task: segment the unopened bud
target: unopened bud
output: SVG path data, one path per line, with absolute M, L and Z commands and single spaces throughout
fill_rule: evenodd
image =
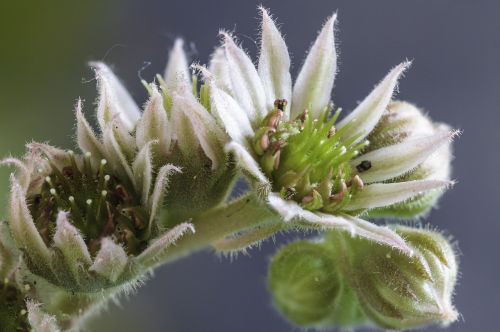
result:
M 380 327 L 392 329 L 407 329 L 420 327 L 432 324 L 448 325 L 456 320 L 458 315 L 451 302 L 457 275 L 457 264 L 454 251 L 449 243 L 441 234 L 428 230 L 397 226 L 393 229 L 401 236 L 414 251 L 414 255 L 410 256 L 384 245 L 377 244 L 363 239 L 344 236 L 342 240 L 332 238 L 331 242 L 344 243 L 343 253 L 349 258 L 343 263 L 344 275 L 349 276 L 349 282 L 355 290 L 358 296 L 366 315 Z

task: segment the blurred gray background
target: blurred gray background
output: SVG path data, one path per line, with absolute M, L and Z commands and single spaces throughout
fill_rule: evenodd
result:
M 295 74 L 325 18 L 338 10 L 339 20 L 337 35 L 340 53 L 340 68 L 333 97 L 337 105 L 351 110 L 391 68 L 406 58 L 414 60 L 414 64 L 401 83 L 398 98 L 411 101 L 428 110 L 433 118 L 465 131 L 455 144 L 454 177 L 459 181 L 455 188 L 445 195 L 438 209 L 426 220 L 453 235 L 458 240 L 461 251 L 461 275 L 455 302 L 464 317 L 448 331 L 498 331 L 500 323 L 500 258 L 499 253 L 500 207 L 500 130 L 500 2 L 493 0 L 447 0 L 425 1 L 391 0 L 363 1 L 359 0 L 270 0 L 261 2 L 278 18 L 292 54 Z M 151 80 L 154 74 L 163 71 L 168 50 L 178 35 L 188 40 L 191 57 L 205 63 L 218 40 L 219 27 L 234 30 L 250 53 L 255 55 L 258 26 L 257 2 L 228 0 L 138 1 L 127 0 L 49 1 L 3 1 L 0 5 L 0 155 L 22 154 L 24 143 L 32 139 L 51 142 L 62 147 L 73 147 L 73 106 L 78 96 L 84 97 L 87 114 L 91 113 L 95 97 L 95 80 L 85 64 L 90 60 L 103 60 L 112 65 L 124 80 L 139 103 L 145 102 L 146 94 L 139 81 L 138 73 L 147 61 L 152 64 L 141 72 L 142 77 Z M 92 331 L 242 331 L 296 331 L 273 310 L 265 281 L 267 263 L 276 246 L 269 243 L 232 262 L 206 251 L 160 269 L 138 294 L 122 301 L 121 308 L 114 306 L 94 323 Z M 1 208 L 3 215 L 7 188 L 8 170 L 0 170 Z M 279 236 L 278 244 L 289 240 Z

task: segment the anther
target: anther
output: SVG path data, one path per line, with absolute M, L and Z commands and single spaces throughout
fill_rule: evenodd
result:
M 308 195 L 304 197 L 303 196 L 302 202 L 303 204 L 307 204 L 313 201 L 314 198 L 313 195 Z
M 286 99 L 276 99 L 274 103 L 274 107 L 279 110 L 284 111 L 284 110 L 288 103 Z
M 343 200 L 345 193 L 343 192 L 339 192 L 339 193 L 332 195 L 329 197 L 330 200 L 336 202 L 341 202 Z
M 355 175 L 352 180 L 352 182 L 357 188 L 362 189 L 364 188 L 364 183 L 361 178 L 357 175 Z
M 372 167 L 372 165 L 371 161 L 367 160 L 365 160 L 356 166 L 357 171 L 360 173 L 364 172 L 368 170 Z
M 327 137 L 328 138 L 330 138 L 335 135 L 336 131 L 336 128 L 335 127 L 331 127 L 329 130 Z

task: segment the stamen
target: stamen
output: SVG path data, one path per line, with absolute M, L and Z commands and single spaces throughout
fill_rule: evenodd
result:
M 104 191 L 101 191 L 101 195 L 99 199 L 99 202 L 97 208 L 96 217 L 99 221 L 101 219 L 102 215 L 101 215 L 104 210 L 104 207 L 108 193 L 106 190 L 102 190 Z
M 76 204 L 74 196 L 69 196 L 68 199 L 70 203 L 71 211 L 71 215 L 74 222 L 78 224 L 83 225 L 84 221 L 83 216 L 80 210 Z
M 92 155 L 91 152 L 86 152 L 84 158 L 84 173 L 87 178 L 87 179 L 91 179 L 93 177 L 92 173 L 91 158 Z
M 86 224 L 89 225 L 91 224 L 92 220 L 94 220 L 93 208 L 93 200 L 91 199 L 87 199 L 86 202 Z

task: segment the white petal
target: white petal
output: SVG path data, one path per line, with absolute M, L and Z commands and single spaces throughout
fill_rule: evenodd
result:
M 144 205 L 148 206 L 149 195 L 151 190 L 153 174 L 153 167 L 151 157 L 151 144 L 157 144 L 157 142 L 150 142 L 141 149 L 132 165 L 132 170 L 134 174 L 134 184 L 137 191 L 141 193 L 141 201 Z
M 261 6 L 262 16 L 262 27 L 260 57 L 259 56 L 258 72 L 262 82 L 267 98 L 267 108 L 272 110 L 275 99 L 286 99 L 291 105 L 292 85 L 290 71 L 290 58 L 286 44 L 274 22 L 269 15 L 266 9 Z M 286 114 L 289 115 L 289 107 L 287 105 Z
M 237 46 L 231 36 L 223 32 L 224 40 L 224 46 L 228 63 L 234 97 L 248 114 L 252 124 L 256 124 L 266 115 L 268 111 L 266 107 L 266 95 L 259 76 L 255 67 L 251 60 L 244 50 Z
M 76 109 L 77 129 L 77 139 L 78 145 L 83 152 L 90 152 L 95 158 L 100 159 L 104 158 L 103 149 L 102 143 L 99 141 L 94 132 L 85 118 L 82 113 L 82 103 L 79 98 Z
M 411 62 L 404 62 L 392 69 L 389 73 L 359 105 L 345 118 L 337 125 L 339 129 L 350 123 L 350 127 L 344 132 L 342 138 L 346 140 L 356 135 L 360 135 L 355 142 L 358 142 L 365 138 L 373 129 L 379 121 L 383 113 L 386 109 L 397 87 L 398 80 L 406 69 L 410 66 Z
M 355 232 L 352 236 L 359 236 L 370 240 L 379 243 L 384 244 L 396 249 L 400 250 L 410 256 L 414 255 L 413 249 L 407 245 L 403 238 L 402 239 L 399 235 L 389 228 L 385 226 L 380 226 L 364 220 L 362 219 L 347 215 L 342 216 L 349 221 L 355 228 Z
M 78 229 L 73 226 L 68 220 L 66 212 L 60 211 L 56 221 L 56 231 L 54 235 L 54 245 L 62 251 L 66 262 L 76 276 L 82 263 L 87 264 L 89 267 L 92 263 L 91 257 L 86 244 Z
M 224 49 L 222 47 L 218 47 L 214 52 L 211 57 L 208 69 L 214 76 L 216 80 L 217 87 L 223 90 L 227 93 L 231 95 L 232 93 L 232 85 L 230 75 L 229 67 L 225 53 Z
M 136 137 L 137 146 L 141 149 L 149 142 L 155 140 L 159 143 L 160 150 L 166 154 L 170 151 L 170 148 L 172 135 L 170 126 L 168 122 L 167 114 L 164 108 L 164 102 L 162 96 L 155 88 L 151 97 L 147 104 L 146 104 L 144 112 L 137 126 Z
M 188 121 L 190 125 L 182 132 L 177 133 L 178 144 L 181 149 L 196 153 L 196 148 L 200 145 L 205 155 L 212 161 L 212 170 L 218 168 L 224 158 L 224 154 L 222 150 L 222 145 L 227 137 L 217 124 L 214 118 L 208 112 L 192 95 L 182 92 L 173 94 L 173 112 L 178 114 L 177 117 L 184 117 L 183 121 Z M 192 138 L 196 138 L 195 146 L 192 146 Z
M 317 118 L 330 101 L 336 73 L 337 69 L 337 56 L 335 47 L 334 32 L 334 25 L 337 17 L 335 13 L 325 24 L 311 48 L 296 81 L 293 91 L 292 110 L 292 118 L 297 116 L 307 109 L 311 112 L 313 117 Z
M 285 222 L 296 221 L 305 221 L 328 229 L 332 229 L 348 231 L 353 236 L 359 236 L 377 242 L 389 245 L 411 255 L 412 251 L 401 238 L 401 237 L 389 229 L 385 227 L 375 225 L 360 219 L 348 216 L 336 216 L 320 213 L 314 213 L 310 211 L 302 209 L 296 202 L 284 200 L 276 193 L 270 193 L 268 197 L 268 203 L 277 213 L 281 215 Z
M 124 270 L 126 266 L 128 261 L 128 257 L 123 247 L 115 243 L 112 239 L 108 238 L 103 238 L 101 241 L 101 248 L 97 254 L 93 264 L 90 268 L 91 271 L 94 271 L 98 274 L 108 279 L 113 282 L 117 280 Z
M 371 168 L 361 173 L 360 176 L 364 182 L 369 183 L 387 180 L 400 176 L 410 171 L 423 162 L 440 148 L 449 143 L 457 133 L 456 131 L 441 131 L 432 136 L 425 137 L 408 140 L 398 144 L 393 145 L 369 152 L 356 158 L 351 161 L 351 166 L 354 168 L 362 162 L 366 160 L 371 162 Z
M 170 52 L 169 57 L 164 76 L 165 81 L 169 90 L 169 91 L 173 91 L 179 86 L 187 85 L 191 85 L 190 80 L 190 74 L 187 57 L 184 51 L 183 47 L 184 43 L 182 39 L 176 39 L 174 46 Z
M 47 314 L 40 309 L 41 304 L 36 303 L 31 300 L 26 301 L 26 305 L 28 313 L 28 320 L 33 332 L 59 332 L 61 331 L 57 324 L 56 317 Z
M 10 211 L 9 225 L 14 239 L 19 247 L 25 251 L 32 261 L 35 264 L 44 268 L 50 267 L 51 258 L 51 254 L 38 231 L 28 208 L 24 191 L 13 175 L 11 175 L 11 188 Z
M 104 134 L 103 138 L 105 151 L 106 152 L 107 160 L 114 171 L 118 173 L 123 177 L 126 178 L 128 177 L 133 184 L 134 178 L 133 173 L 126 156 L 123 151 L 121 146 L 118 142 L 115 136 L 114 131 L 113 124 L 110 122 L 104 130 Z
M 140 117 L 140 109 L 123 85 L 110 69 L 110 68 L 103 63 L 99 62 L 94 62 L 90 64 L 95 70 L 98 82 L 99 92 L 99 100 L 97 112 L 97 117 L 102 130 L 103 130 L 108 122 L 112 120 L 114 116 L 118 115 L 129 131 L 132 131 Z
M 418 180 L 412 181 L 390 183 L 377 183 L 366 186 L 362 190 L 355 194 L 353 198 L 345 208 L 345 210 L 352 210 L 369 209 L 386 206 L 405 201 L 424 192 L 435 189 L 443 189 L 453 184 L 451 181 L 431 180 Z
M 174 245 L 177 240 L 188 232 L 195 233 L 195 229 L 193 225 L 189 223 L 181 223 L 157 239 L 152 241 L 148 248 L 137 257 L 137 261 L 147 267 L 160 263 L 164 259 L 163 255 L 167 253 L 170 246 Z
M 215 80 L 207 70 L 201 70 L 210 87 L 211 111 L 217 120 L 231 138 L 240 144 L 249 145 L 248 140 L 253 137 L 254 132 L 247 114 L 231 96 L 217 87 Z
M 264 174 L 261 170 L 259 166 L 252 155 L 248 151 L 245 147 L 241 145 L 236 142 L 231 142 L 226 145 L 225 149 L 227 153 L 233 154 L 240 168 L 241 168 L 262 185 L 266 187 L 270 185 L 269 180 Z
M 182 173 L 180 168 L 179 168 L 169 164 L 164 166 L 160 169 L 156 179 L 153 192 L 149 200 L 150 206 L 150 214 L 149 229 L 151 230 L 152 225 L 160 210 L 163 204 L 164 199 L 167 189 L 169 178 L 173 173 Z

